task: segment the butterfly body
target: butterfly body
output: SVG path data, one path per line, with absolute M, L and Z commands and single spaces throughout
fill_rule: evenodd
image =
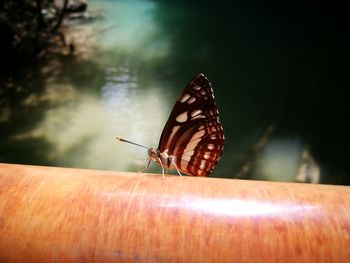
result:
M 177 165 L 176 167 L 175 160 L 176 160 L 174 156 L 169 156 L 167 152 L 168 150 L 163 151 L 165 152 L 160 152 L 160 150 L 155 148 L 150 148 L 148 151 L 149 158 L 158 164 L 164 169 L 167 171 L 170 169 L 176 169 Z M 163 169 L 163 173 L 164 175 L 164 171 Z
M 162 133 L 158 148 L 149 150 L 149 158 L 162 166 L 163 170 L 176 169 L 181 175 L 180 171 L 186 174 L 194 176 L 206 176 L 210 174 L 223 153 L 224 141 L 225 141 L 223 129 L 220 123 L 211 84 L 203 74 L 199 74 L 192 79 L 184 89 L 181 95 L 176 102 Z

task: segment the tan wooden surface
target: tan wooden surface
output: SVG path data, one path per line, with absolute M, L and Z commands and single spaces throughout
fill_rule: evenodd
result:
M 169 176 L 163 179 L 161 175 L 114 172 L 48 167 L 0 164 L 0 262 L 266 262 L 350 262 L 350 187 L 340 186 L 314 185 L 206 178 Z

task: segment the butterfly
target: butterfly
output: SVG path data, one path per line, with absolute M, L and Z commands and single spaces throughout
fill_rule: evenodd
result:
M 149 160 L 145 169 L 149 167 L 151 159 L 162 167 L 162 176 L 170 169 L 176 169 L 179 175 L 182 173 L 193 176 L 206 176 L 210 175 L 221 156 L 223 152 L 225 140 L 223 127 L 220 122 L 211 83 L 201 72 L 193 78 L 186 86 L 180 96 L 177 100 L 172 110 L 161 135 L 158 148 L 151 148 L 117 137 L 118 140 L 140 146 L 148 149 Z

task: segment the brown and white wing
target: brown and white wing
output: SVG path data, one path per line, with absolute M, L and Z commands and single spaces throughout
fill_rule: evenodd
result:
M 159 149 L 161 153 L 167 150 L 168 155 L 172 156 L 178 169 L 184 173 L 195 176 L 206 176 L 210 174 L 223 153 L 224 141 L 224 132 L 218 116 L 218 111 L 215 102 L 212 86 L 206 77 L 202 74 L 199 74 L 192 79 L 184 89 L 181 95 L 174 106 L 167 122 L 163 130 L 159 144 Z

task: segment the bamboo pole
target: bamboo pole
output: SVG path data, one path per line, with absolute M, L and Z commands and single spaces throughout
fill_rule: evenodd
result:
M 86 170 L 51 167 L 0 164 L 0 262 L 266 262 L 350 262 L 350 187 L 342 186 L 314 185 L 191 177 L 168 176 L 164 179 L 159 175 Z

